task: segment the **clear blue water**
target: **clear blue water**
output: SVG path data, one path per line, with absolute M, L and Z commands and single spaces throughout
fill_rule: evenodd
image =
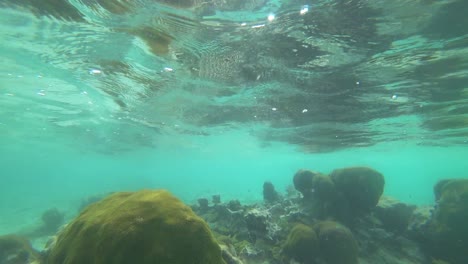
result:
M 113 191 L 152 188 L 166 188 L 188 203 L 219 193 L 223 200 L 238 199 L 244 202 L 261 201 L 263 181 L 270 180 L 282 192 L 292 183 L 292 176 L 298 169 L 306 168 L 327 173 L 337 168 L 360 165 L 369 166 L 383 173 L 386 179 L 385 194 L 409 203 L 420 205 L 433 203 L 433 186 L 439 179 L 467 177 L 468 137 L 468 21 L 461 11 L 468 8 L 464 1 L 294 1 L 249 1 L 244 5 L 223 6 L 220 1 L 207 8 L 198 8 L 195 0 L 192 7 L 164 5 L 164 1 L 135 1 L 132 6 L 109 5 L 112 1 L 60 1 L 64 6 L 26 1 L 22 5 L 10 0 L 0 2 L 0 213 L 0 234 L 11 233 L 35 224 L 46 209 L 56 206 L 72 218 L 84 197 Z

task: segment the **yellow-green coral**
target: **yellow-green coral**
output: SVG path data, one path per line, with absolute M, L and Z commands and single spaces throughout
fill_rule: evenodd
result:
M 116 193 L 86 208 L 74 221 L 69 224 L 59 236 L 56 245 L 51 251 L 47 259 L 49 264 L 81 264 L 85 263 L 104 264 L 124 264 L 128 263 L 151 264 L 155 263 L 186 264 L 225 264 L 219 247 L 205 222 L 193 213 L 191 209 L 167 191 L 145 191 Z
M 325 260 L 327 264 L 358 264 L 358 249 L 357 244 L 350 230 L 344 226 L 337 222 L 331 221 L 323 221 L 316 224 L 314 227 L 318 235 L 320 248 L 321 257 Z
M 385 182 L 383 175 L 373 169 L 365 167 L 349 167 L 351 168 L 346 168 L 334 170 L 330 175 L 338 191 L 342 193 L 345 199 L 349 204 L 353 212 L 358 213 L 364 213 L 369 211 L 376 206 L 382 193 L 383 193 Z
M 318 239 L 316 234 L 314 230 L 310 227 L 306 225 L 302 224 L 296 224 L 290 232 L 286 241 L 283 247 L 283 252 L 288 258 L 293 259 L 301 263 L 312 263 L 317 256 L 318 250 Z

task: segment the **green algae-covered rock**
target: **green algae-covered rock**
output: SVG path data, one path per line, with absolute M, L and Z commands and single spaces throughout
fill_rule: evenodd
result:
M 468 235 L 468 179 L 452 179 L 450 180 L 443 180 L 436 184 L 434 188 L 435 195 L 438 203 L 428 226 L 429 250 L 433 257 L 448 261 L 453 264 L 462 264 L 467 263 Z
M 226 264 L 221 256 L 221 251 L 205 222 L 193 213 L 191 209 L 167 191 L 145 191 L 115 193 L 100 201 L 89 206 L 58 235 L 56 244 L 51 250 L 47 258 L 47 264 L 82 264 L 86 263 L 101 264 L 155 264 Z
M 30 243 L 27 239 L 14 235 L 7 235 L 3 236 L 0 236 L 0 264 L 26 264 L 39 263 L 40 258 L 39 253 L 35 251 L 32 247 Z
M 368 212 L 376 206 L 382 193 L 383 193 L 385 182 L 383 175 L 373 169 L 365 167 L 349 167 L 351 168 L 346 168 L 334 170 L 330 175 L 337 189 L 343 196 L 346 201 L 352 209 L 353 212 L 357 214 Z
M 358 264 L 358 250 L 357 243 L 349 229 L 337 222 L 331 221 L 323 221 L 316 224 L 314 227 L 318 235 L 321 257 L 325 260 L 327 264 Z
M 288 258 L 293 259 L 301 263 L 312 263 L 317 258 L 318 248 L 318 240 L 317 235 L 313 228 L 303 224 L 296 224 L 290 232 L 286 241 L 283 247 L 283 252 Z

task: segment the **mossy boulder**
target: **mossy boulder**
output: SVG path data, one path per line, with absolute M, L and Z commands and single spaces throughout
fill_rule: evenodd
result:
M 446 260 L 453 264 L 459 264 L 466 263 L 467 257 L 466 251 L 468 248 L 468 227 L 467 223 L 468 215 L 468 179 L 453 179 L 451 180 L 445 180 L 441 181 L 435 185 L 434 190 L 437 201 L 437 205 L 432 217 L 428 225 L 429 251 L 434 257 L 442 260 Z
M 318 251 L 319 247 L 317 235 L 313 228 L 303 224 L 296 224 L 291 230 L 283 247 L 283 252 L 285 256 L 289 259 L 293 259 L 300 263 L 308 264 L 313 263 L 318 256 Z
M 47 258 L 47 264 L 81 264 L 85 263 L 104 264 L 125 264 L 129 263 L 150 264 L 156 263 L 167 264 L 225 264 L 219 247 L 205 222 L 193 213 L 191 209 L 167 191 L 160 190 L 156 191 L 144 190 L 137 192 L 125 192 L 115 193 L 89 206 L 59 234 L 56 244 L 51 250 Z
M 337 190 L 343 197 L 343 202 L 346 202 L 351 210 L 355 214 L 362 214 L 371 211 L 377 204 L 384 190 L 385 181 L 382 174 L 373 169 L 365 167 L 349 167 L 351 168 L 336 169 L 329 175 L 335 184 Z
M 22 264 L 39 263 L 40 256 L 38 252 L 33 249 L 30 243 L 27 239 L 14 235 L 7 235 L 3 236 L 0 236 L 0 264 Z
M 323 221 L 316 224 L 314 228 L 317 232 L 321 258 L 326 261 L 327 264 L 358 264 L 358 250 L 357 243 L 353 235 L 349 229 L 338 222 L 330 221 Z

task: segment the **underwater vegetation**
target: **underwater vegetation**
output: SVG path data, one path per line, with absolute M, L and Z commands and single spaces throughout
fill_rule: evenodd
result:
M 285 196 L 276 190 L 272 182 L 266 181 L 263 186 L 263 202 L 243 205 L 237 199 L 223 202 L 220 194 L 214 195 L 209 199 L 201 196 L 191 208 L 165 190 L 150 190 L 111 193 L 104 197 L 90 197 L 83 202 L 84 208 L 75 219 L 60 229 L 41 253 L 34 250 L 27 239 L 16 235 L 0 236 L 0 264 L 55 264 L 106 263 L 217 264 L 271 263 L 276 264 L 368 264 L 374 263 L 439 264 L 465 264 L 468 232 L 466 221 L 468 217 L 468 179 L 447 179 L 436 184 L 434 188 L 436 206 L 416 207 L 382 195 L 385 183 L 384 176 L 374 169 L 365 167 L 339 168 L 328 174 L 302 169 L 293 175 L 294 191 L 290 188 Z M 51 234 L 63 220 L 63 214 L 55 208 L 44 212 L 42 219 L 45 226 L 51 227 L 46 233 Z

